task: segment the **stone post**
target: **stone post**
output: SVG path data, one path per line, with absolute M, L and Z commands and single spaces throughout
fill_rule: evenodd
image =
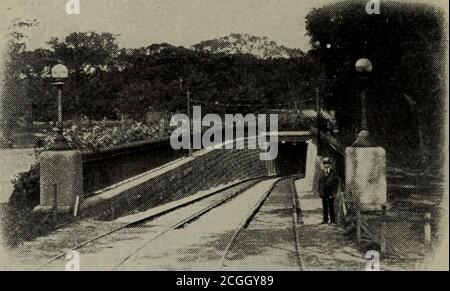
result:
M 77 196 L 83 198 L 83 161 L 81 151 L 49 151 L 43 152 L 40 156 L 40 205 L 33 210 L 36 212 L 51 212 L 54 205 L 54 190 L 56 184 L 57 198 L 57 211 L 65 213 L 71 211 L 75 204 Z
M 307 151 L 306 164 L 305 177 L 302 191 L 309 192 L 313 192 L 317 191 L 318 173 L 320 172 L 320 160 L 321 160 L 318 156 L 318 151 L 316 143 L 311 139 L 306 142 L 307 144 Z
M 366 211 L 381 210 L 382 205 L 386 204 L 387 200 L 386 166 L 386 157 L 385 150 L 380 147 L 350 147 L 346 149 L 346 190 L 349 200 L 360 205 L 362 211 Z

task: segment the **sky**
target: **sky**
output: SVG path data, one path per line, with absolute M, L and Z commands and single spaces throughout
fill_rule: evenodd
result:
M 70 0 L 2 0 L 0 16 L 5 28 L 8 21 L 14 17 L 34 19 L 39 19 L 39 26 L 33 29 L 29 36 L 29 49 L 43 47 L 50 37 L 63 37 L 72 32 L 81 31 L 111 32 L 119 35 L 118 42 L 121 47 L 134 48 L 162 42 L 188 47 L 201 41 L 220 37 L 234 33 L 246 33 L 257 36 L 266 36 L 279 44 L 292 48 L 299 48 L 305 51 L 309 49 L 309 38 L 305 36 L 305 17 L 312 8 L 319 7 L 331 2 L 330 0 L 80 0 L 80 15 L 67 15 L 66 10 L 66 3 Z

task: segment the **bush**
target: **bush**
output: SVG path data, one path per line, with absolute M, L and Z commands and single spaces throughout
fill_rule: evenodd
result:
M 0 216 L 2 223 L 1 225 L 3 234 L 3 239 L 7 246 L 15 247 L 23 241 L 30 240 L 49 231 L 52 227 L 39 215 L 34 213 L 32 210 L 39 204 L 40 192 L 39 172 L 40 168 L 38 164 L 31 166 L 29 171 L 19 174 L 17 179 L 13 181 L 14 185 L 14 189 L 7 205 L 2 206 Z
M 36 164 L 31 166 L 30 170 L 24 173 L 19 174 L 17 179 L 11 182 L 14 184 L 14 189 L 8 203 L 8 206 L 15 209 L 22 209 L 31 210 L 39 204 L 40 194 L 40 164 Z
M 73 122 L 65 129 L 63 134 L 73 148 L 81 150 L 89 149 L 96 150 L 108 147 L 115 146 L 127 143 L 147 140 L 167 136 L 169 131 L 167 119 L 161 119 L 150 124 L 142 122 L 130 121 L 117 122 L 104 119 L 105 120 L 86 123 L 81 123 Z M 47 150 L 52 146 L 56 138 L 56 133 L 52 133 L 42 138 L 42 150 Z

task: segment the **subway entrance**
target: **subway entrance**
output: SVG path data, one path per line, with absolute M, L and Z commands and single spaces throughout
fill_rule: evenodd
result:
M 287 141 L 280 141 L 278 149 L 278 156 L 275 162 L 276 171 L 278 175 L 286 176 L 289 175 L 302 175 L 304 176 L 306 168 L 307 147 L 307 143 L 303 142 Z

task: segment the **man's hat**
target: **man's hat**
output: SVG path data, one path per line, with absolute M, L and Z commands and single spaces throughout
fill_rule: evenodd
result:
M 325 157 L 323 160 L 323 164 L 331 164 L 331 159 L 329 157 Z

